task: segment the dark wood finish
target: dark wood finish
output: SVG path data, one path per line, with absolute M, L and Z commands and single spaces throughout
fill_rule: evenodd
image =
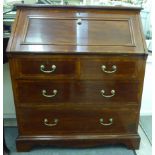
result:
M 117 145 L 121 144 L 125 145 L 129 149 L 137 149 L 139 148 L 140 138 L 138 134 L 132 134 L 130 135 L 118 135 L 114 136 L 106 135 L 108 136 L 102 135 L 88 135 L 62 136 L 40 137 L 30 137 L 28 136 L 18 137 L 16 143 L 17 151 L 21 152 L 25 152 L 29 151 L 33 148 L 37 146 L 43 147 L 46 146 L 63 147 L 70 147 L 70 146 L 78 148 L 89 147 L 103 147 L 103 145 L 111 144 L 114 145 L 114 144 Z
M 138 134 L 133 134 L 129 135 L 118 135 L 114 136 L 96 135 L 88 135 L 62 136 L 58 137 L 60 136 L 42 137 L 32 137 L 26 136 L 18 137 L 16 143 L 17 151 L 22 152 L 30 151 L 33 148 L 37 146 L 43 147 L 46 146 L 63 147 L 70 147 L 70 146 L 78 148 L 88 147 L 94 147 L 98 146 L 103 147 L 104 144 L 106 148 L 107 143 L 108 144 L 117 145 L 121 144 L 125 145 L 129 149 L 138 149 L 139 147 L 140 142 L 140 138 Z
M 32 58 L 32 59 L 27 58 L 15 59 L 14 62 L 16 66 L 16 78 L 26 78 L 30 77 L 30 78 L 34 76 L 34 78 L 39 78 L 37 77 L 44 78 L 56 78 L 54 79 L 61 78 L 61 79 L 68 78 L 75 78 L 77 77 L 79 73 L 78 74 L 79 67 L 79 63 L 75 57 L 70 59 L 66 57 L 66 58 L 61 57 L 57 58 L 49 58 L 51 57 L 44 59 L 36 59 Z M 43 72 L 44 71 L 52 71 L 52 65 L 55 65 L 56 67 L 56 68 L 53 72 L 49 73 Z M 45 66 L 45 70 L 44 68 L 42 72 L 40 68 L 42 64 L 43 65 Z
M 89 80 L 93 79 L 97 80 L 107 79 L 107 80 L 111 79 L 118 80 L 122 79 L 126 80 L 130 79 L 137 80 L 143 80 L 143 76 L 144 72 L 143 69 L 145 65 L 144 61 L 146 58 L 141 56 L 137 56 L 127 55 L 124 56 L 120 55 L 110 55 L 93 56 L 93 59 L 91 56 L 87 55 L 67 55 L 55 56 L 57 55 L 48 56 L 39 55 L 41 56 L 34 55 L 22 56 L 15 55 L 17 56 L 15 58 L 9 60 L 12 65 L 12 70 L 13 68 L 15 76 L 13 76 L 17 79 L 19 78 L 22 79 L 77 79 L 82 80 L 86 79 Z M 52 65 L 56 65 L 57 68 L 56 68 L 54 72 L 50 73 L 45 73 L 40 70 L 40 65 L 45 65 L 45 70 L 51 70 Z M 112 65 L 116 65 L 117 68 L 115 73 L 109 74 L 105 73 L 102 69 L 102 65 L 105 65 L 107 71 L 111 71 L 113 70 Z
M 108 79 L 115 80 L 126 80 L 130 79 L 137 80 L 142 80 L 143 78 L 143 73 L 144 75 L 143 69 L 145 65 L 144 60 L 142 57 L 134 56 L 105 56 L 101 57 L 97 57 L 96 60 L 94 56 L 93 58 L 91 57 L 87 58 L 81 57 L 80 66 L 81 64 L 81 78 L 92 79 L 104 79 L 110 80 Z M 111 67 L 114 65 L 117 67 L 116 72 L 109 74 L 103 71 L 101 67 L 103 66 L 104 64 L 106 67 L 105 71 L 113 71 L 115 70 Z
M 39 8 L 50 8 L 55 9 L 53 8 L 59 9 L 57 8 L 61 9 L 59 8 L 75 9 L 79 9 L 77 8 L 82 9 L 80 8 L 87 9 L 95 9 L 96 12 L 96 9 L 109 10 L 125 10 L 132 11 L 136 10 L 139 11 L 143 8 L 139 7 L 132 7 L 122 6 L 124 7 L 120 6 L 101 6 L 87 5 L 89 6 L 85 5 L 76 6 L 74 5 L 57 5 L 39 4 L 35 5 L 31 4 L 16 4 L 16 6 L 18 9 L 25 8 L 34 8 L 32 9 Z
M 26 29 L 26 33 L 24 36 L 23 41 L 21 45 L 55 45 L 63 46 L 67 45 L 78 46 L 129 46 L 134 47 L 135 45 L 135 41 L 134 43 L 133 37 L 130 19 L 120 19 L 115 18 L 113 19 L 105 17 L 97 19 L 95 18 L 90 18 L 86 17 L 68 18 L 64 17 L 60 18 L 55 18 L 54 16 L 52 17 L 29 17 Z M 49 27 L 45 28 L 43 25 L 52 25 Z M 86 40 L 85 37 L 89 35 L 89 36 Z M 40 39 L 40 34 L 43 34 Z M 37 29 L 36 25 L 38 25 Z M 122 27 L 122 29 L 119 28 Z M 118 38 L 119 35 L 119 40 Z
M 15 104 L 17 119 L 19 130 L 19 135 L 16 141 L 18 151 L 28 151 L 36 146 L 43 146 L 47 145 L 73 147 L 82 147 L 99 146 L 107 144 L 124 144 L 130 149 L 139 149 L 140 138 L 137 132 L 138 127 L 144 76 L 147 53 L 145 41 L 140 22 L 140 8 L 116 7 L 103 7 L 49 6 L 18 5 L 17 17 L 14 24 L 7 49 L 11 74 Z M 53 64 L 57 68 L 51 73 L 43 73 L 40 68 L 41 64 L 45 66 L 44 71 L 50 71 Z M 56 95 L 52 90 L 57 90 Z M 42 90 L 47 90 L 43 94 Z M 100 68 L 104 65 L 106 68 Z
M 20 51 L 25 52 L 25 51 L 33 53 L 76 53 L 80 54 L 81 52 L 86 53 L 102 53 L 104 50 L 104 53 L 129 53 L 146 54 L 143 41 L 141 37 L 141 34 L 137 10 L 129 11 L 115 10 L 111 10 L 99 8 L 95 10 L 88 9 L 87 11 L 82 8 L 73 9 L 66 10 L 69 8 L 65 7 L 60 9 L 52 8 L 45 8 L 35 8 L 23 9 L 21 11 L 17 22 L 16 29 L 13 40 L 12 45 L 8 47 L 8 51 L 16 52 Z M 81 20 L 81 24 L 79 25 L 79 20 Z
M 96 103 L 99 104 L 111 104 L 109 105 L 118 104 L 118 105 L 122 103 L 127 104 L 131 103 L 136 104 L 139 100 L 139 93 L 137 93 L 140 87 L 139 83 L 137 82 L 123 82 L 112 80 L 114 81 L 64 81 L 57 80 L 53 81 L 21 81 L 17 82 L 16 91 L 18 97 L 17 98 L 18 105 L 42 105 L 49 104 L 47 105 L 58 104 L 62 104 L 60 103 L 67 104 L 71 103 L 78 104 L 85 104 L 83 103 L 92 104 Z M 111 90 L 115 90 L 115 95 L 109 98 L 102 96 L 101 90 L 103 90 L 106 92 L 102 95 L 111 95 Z M 47 90 L 45 95 L 53 95 L 53 90 L 57 90 L 57 94 L 53 97 L 45 97 L 42 93 L 43 90 Z
M 62 135 L 67 134 L 71 135 L 78 134 L 100 134 L 104 135 L 111 134 L 117 135 L 118 134 L 122 134 L 126 133 L 127 134 L 136 133 L 137 127 L 135 120 L 138 120 L 137 109 L 133 108 L 128 109 L 126 108 L 120 110 L 118 109 L 114 109 L 112 110 L 107 108 L 103 108 L 95 110 L 92 109 L 94 108 L 88 108 L 87 110 L 83 110 L 82 107 L 77 110 L 69 110 L 66 108 L 61 108 L 63 109 L 57 108 L 51 108 L 47 107 L 49 108 L 40 108 L 42 109 L 34 108 L 25 108 L 21 110 L 18 112 L 19 118 L 19 123 L 23 125 L 19 127 L 19 131 L 21 135 L 37 136 L 52 135 Z M 51 124 L 55 124 L 53 119 L 58 119 L 57 125 L 53 126 L 47 126 L 43 123 L 45 118 L 48 119 L 48 123 Z M 112 118 L 113 120 L 112 124 L 107 126 L 103 126 L 100 122 L 101 117 L 102 118 L 104 119 L 103 123 L 109 124 L 109 119 Z M 130 117 L 128 116 L 132 113 Z

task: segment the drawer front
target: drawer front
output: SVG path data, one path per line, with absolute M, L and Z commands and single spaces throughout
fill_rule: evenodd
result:
M 143 79 L 145 61 L 142 58 L 138 57 L 128 57 L 124 56 L 120 57 L 116 56 L 117 57 L 108 56 L 104 56 L 106 57 L 98 58 L 86 58 L 88 59 L 83 58 L 83 60 L 81 57 L 81 78 L 92 79 L 137 79 L 139 80 Z
M 79 63 L 76 58 L 70 58 L 72 59 L 66 58 L 62 58 L 58 57 L 60 58 L 44 58 L 46 59 L 40 58 L 41 59 L 33 58 L 24 58 L 16 59 L 15 62 L 16 66 L 15 70 L 16 70 L 15 76 L 17 77 L 24 78 L 53 78 L 57 79 L 62 78 L 75 78 L 78 74 Z
M 139 85 L 141 85 L 137 82 L 128 82 L 106 81 L 52 81 L 54 82 L 48 81 L 18 81 L 17 84 L 16 88 L 17 96 L 17 101 L 21 106 L 22 104 L 29 105 L 38 105 L 43 104 L 43 105 L 47 104 L 49 105 L 62 103 L 66 103 L 81 104 L 85 103 L 92 104 L 110 104 L 108 105 L 115 104 L 128 104 L 129 102 L 133 104 L 137 104 L 138 103 L 139 93 Z
M 47 56 L 30 56 L 17 58 L 10 60 L 10 66 L 13 71 L 13 74 L 14 78 L 35 79 L 74 79 L 89 80 L 94 79 L 99 80 L 104 79 L 121 80 L 119 79 L 131 80 L 129 79 L 143 80 L 144 75 L 145 63 L 145 59 L 139 56 L 99 56 L 88 56 L 85 55 L 81 56 L 51 56 L 53 57 Z
M 18 110 L 19 110 L 18 114 L 19 118 L 18 120 L 20 133 L 24 135 L 44 135 L 71 134 L 78 133 L 83 134 L 95 133 L 104 134 L 117 134 L 121 133 L 122 134 L 131 133 L 135 133 L 137 128 L 138 112 L 134 109 L 123 109 L 119 110 L 103 109 L 98 110 L 88 109 L 72 110 L 64 109 L 66 110 L 59 109 L 55 109 L 45 108 L 39 109 L 35 108 L 31 109 L 25 109 L 27 108 Z

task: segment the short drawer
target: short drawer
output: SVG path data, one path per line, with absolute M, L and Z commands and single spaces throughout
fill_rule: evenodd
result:
M 42 108 L 39 109 L 35 108 L 31 109 L 27 108 L 18 110 L 18 122 L 20 133 L 23 135 L 47 135 L 68 134 L 72 134 L 76 133 L 85 134 L 93 133 L 106 134 L 114 134 L 112 135 L 118 134 L 135 133 L 137 129 L 138 115 L 138 114 L 137 110 L 133 108 L 129 109 L 118 109 L 114 110 L 108 109 L 100 109 L 96 110 L 90 109 L 85 109 L 83 108 L 79 110 L 64 109 L 63 107 L 58 109 Z
M 76 58 L 65 58 L 59 57 L 51 58 L 45 57 L 47 58 L 37 57 L 39 58 L 33 57 L 30 58 L 23 58 L 15 59 L 13 60 L 14 68 L 14 77 L 17 78 L 30 78 L 37 79 L 42 78 L 47 79 L 51 78 L 58 79 L 63 79 L 67 78 L 68 79 L 72 79 L 79 75 L 79 63 Z M 11 67 L 13 67 L 12 65 Z
M 70 104 L 85 104 L 83 103 L 90 104 L 103 104 L 108 105 L 119 104 L 117 105 L 126 104 L 137 104 L 140 96 L 141 91 L 140 90 L 140 83 L 138 82 L 131 82 L 109 81 L 76 81 L 72 80 L 68 81 L 67 80 L 63 81 L 58 80 L 52 81 L 43 80 L 39 81 L 30 81 L 26 80 L 28 81 L 17 81 L 16 89 L 17 97 L 17 101 L 18 105 L 51 105 L 55 104 L 56 105 L 61 103 Z
M 81 78 L 84 79 L 136 79 L 140 80 L 143 79 L 144 70 L 145 62 L 143 58 L 142 57 L 124 56 L 106 56 L 104 57 L 85 58 L 81 58 Z

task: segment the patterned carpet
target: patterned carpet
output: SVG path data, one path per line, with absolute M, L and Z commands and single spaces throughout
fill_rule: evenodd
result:
M 126 147 L 122 146 L 113 146 L 93 148 L 77 149 L 59 148 L 45 147 L 47 148 L 36 148 L 30 151 L 31 152 L 17 153 L 16 151 L 15 140 L 17 136 L 18 132 L 16 127 L 5 127 L 5 136 L 6 144 L 10 151 L 10 155 L 20 155 L 18 154 L 25 155 L 135 155 L 134 151 L 132 150 L 128 150 Z

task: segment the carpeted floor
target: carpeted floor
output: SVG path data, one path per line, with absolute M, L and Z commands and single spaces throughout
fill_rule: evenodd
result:
M 5 130 L 5 138 L 6 144 L 10 151 L 10 155 L 20 155 L 18 154 L 25 155 L 135 155 L 134 151 L 132 150 L 128 150 L 126 147 L 122 146 L 110 146 L 94 148 L 77 149 L 59 148 L 54 148 L 50 147 L 42 148 L 36 148 L 30 151 L 31 152 L 17 153 L 16 151 L 15 140 L 18 134 L 17 128 L 15 127 L 5 127 L 4 132 Z

